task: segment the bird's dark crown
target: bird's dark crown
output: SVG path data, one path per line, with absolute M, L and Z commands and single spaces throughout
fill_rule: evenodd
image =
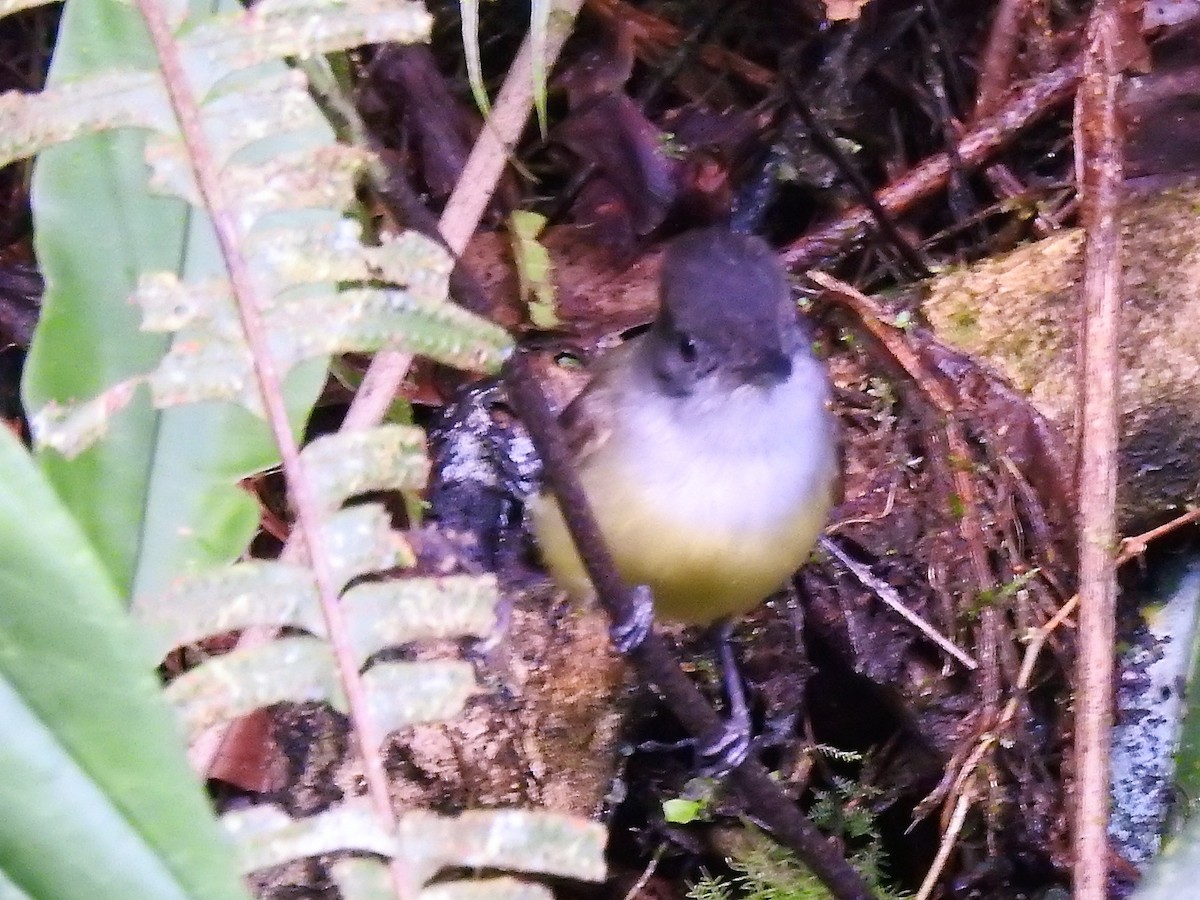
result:
M 791 374 L 791 357 L 801 340 L 786 274 L 774 251 L 761 239 L 720 228 L 706 228 L 686 233 L 669 244 L 664 258 L 660 286 L 661 310 L 651 332 L 655 371 L 665 389 L 676 394 L 687 394 L 698 380 L 716 371 L 734 380 L 768 386 L 785 379 Z

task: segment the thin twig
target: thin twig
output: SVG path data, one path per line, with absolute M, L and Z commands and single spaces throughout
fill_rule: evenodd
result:
M 643 890 L 653 876 L 666 850 L 666 843 L 660 843 L 656 848 L 645 868 L 639 877 L 625 894 L 624 900 L 637 900 L 642 894 Z
M 875 303 L 851 286 L 823 273 L 810 272 L 809 277 L 829 291 L 837 301 L 854 312 L 865 327 L 909 374 L 942 415 L 942 427 L 948 450 L 948 465 L 955 492 L 962 507 L 959 529 L 968 552 L 968 560 L 980 595 L 995 588 L 996 581 L 986 544 L 983 526 L 982 505 L 969 462 L 973 456 L 958 418 L 957 407 L 944 383 L 926 370 L 918 355 L 901 336 L 900 330 L 885 324 Z M 976 643 L 979 666 L 975 676 L 981 695 L 984 727 L 992 728 L 999 715 L 1002 687 L 1000 666 L 1001 626 L 1000 612 L 994 604 L 985 604 L 980 612 Z M 1000 802 L 998 782 L 992 781 L 987 785 L 992 809 Z
M 924 278 L 930 275 L 927 263 L 912 243 L 901 231 L 892 215 L 882 207 L 872 190 L 869 182 L 856 163 L 852 161 L 833 132 L 804 99 L 804 88 L 798 76 L 800 53 L 792 53 L 784 62 L 786 67 L 784 81 L 790 106 L 807 129 L 816 148 L 830 160 L 852 187 L 864 207 L 869 211 L 888 242 L 908 267 L 915 278 Z
M 956 797 L 950 821 L 944 830 L 935 859 L 914 900 L 920 900 L 929 896 L 948 860 L 956 839 L 961 832 L 967 813 L 976 800 L 976 791 L 971 778 L 985 753 L 995 746 L 997 738 L 1015 715 L 1018 707 L 1018 698 L 1014 695 L 1008 701 L 995 727 L 981 735 L 977 744 L 961 763 L 948 767 L 946 775 L 932 794 L 920 803 L 919 808 L 937 802 L 942 795 Z M 1031 635 L 1027 644 L 1016 685 L 1016 691 L 1027 691 L 1038 657 L 1050 635 L 1067 620 L 1078 605 L 1078 594 L 1063 605 L 1053 617 Z
M 254 279 L 242 251 L 243 237 L 229 202 L 202 123 L 199 105 L 188 81 L 183 62 L 163 6 L 155 0 L 136 0 L 157 54 L 167 93 L 185 142 L 197 188 L 211 216 L 219 250 L 225 266 L 271 431 L 278 447 L 298 519 L 302 527 L 334 659 L 363 762 L 369 798 L 384 827 L 393 834 L 397 826 L 381 752 L 383 736 L 369 712 L 369 704 L 338 599 L 340 587 L 331 568 L 329 550 L 321 523 L 321 509 L 300 457 L 300 449 L 292 432 L 283 393 L 281 372 L 277 369 Z M 411 882 L 402 861 L 395 855 L 390 861 L 389 869 L 397 898 L 409 896 Z
M 680 46 L 688 40 L 689 35 L 685 30 L 625 0 L 587 0 L 588 11 L 604 19 L 614 27 L 627 29 L 632 35 L 635 53 L 652 67 L 667 49 Z M 727 72 L 741 79 L 746 84 L 769 92 L 777 82 L 775 73 L 722 46 L 704 43 L 697 48 L 696 58 L 713 69 Z
M 570 460 L 563 434 L 539 386 L 527 356 L 517 352 L 505 368 L 510 397 L 543 462 L 546 482 L 555 495 L 573 540 L 603 606 L 615 622 L 629 621 L 636 607 L 633 592 L 619 575 Z M 772 833 L 777 841 L 797 853 L 838 900 L 864 900 L 873 896 L 861 878 L 836 849 L 796 807 L 752 752 L 728 777 L 747 810 Z M 716 712 L 682 670 L 659 634 L 654 630 L 628 655 L 642 681 L 655 688 L 687 731 L 704 741 L 722 733 L 724 725 Z
M 1076 158 L 1085 237 L 1082 286 L 1082 362 L 1079 375 L 1081 426 L 1079 434 L 1079 560 L 1080 632 L 1076 674 L 1075 743 L 1076 800 L 1073 835 L 1075 900 L 1104 900 L 1106 893 L 1108 852 L 1107 827 L 1109 800 L 1109 747 L 1113 710 L 1117 528 L 1116 513 L 1119 360 L 1118 347 L 1122 276 L 1122 235 L 1118 217 L 1123 170 L 1123 146 L 1118 104 L 1121 76 L 1118 59 L 1120 3 L 1116 0 L 1100 0 L 1091 17 L 1084 77 L 1076 104 Z
M 969 120 L 975 122 L 994 113 L 1009 90 L 1022 34 L 1022 25 L 1029 12 L 1030 0 L 999 0 L 982 57 L 975 105 Z M 1027 189 L 1010 169 L 1001 163 L 996 163 L 985 168 L 983 175 L 999 199 L 1007 200 L 1024 195 Z M 1053 217 L 1036 205 L 1029 225 L 1037 237 L 1046 237 L 1060 227 Z
M 1188 511 L 1161 525 L 1140 534 L 1122 539 L 1116 561 L 1118 567 L 1124 565 L 1133 559 L 1142 556 L 1148 548 L 1149 543 L 1162 537 L 1180 528 L 1200 521 L 1200 508 Z
M 840 561 L 855 577 L 863 586 L 869 588 L 887 605 L 944 651 L 970 670 L 975 671 L 978 667 L 977 661 L 936 630 L 930 623 L 903 603 L 897 591 L 890 585 L 875 576 L 867 566 L 855 560 L 847 554 L 833 541 L 826 537 L 822 537 L 819 542 L 821 547 Z
M 1075 59 L 1031 82 L 1000 108 L 996 114 L 976 124 L 965 133 L 956 150 L 957 163 L 966 169 L 980 166 L 1010 142 L 1027 126 L 1071 98 L 1082 73 L 1082 61 Z M 856 206 L 845 212 L 836 220 L 793 242 L 782 255 L 786 263 L 793 271 L 806 269 L 846 251 L 863 240 L 873 227 L 875 216 L 863 206 Z M 919 202 L 942 190 L 948 181 L 952 169 L 951 154 L 941 153 L 928 159 L 876 194 L 880 207 L 893 217 L 901 215 Z
M 966 791 L 960 794 L 949 823 L 944 831 L 934 860 L 922 883 L 914 900 L 926 900 L 931 894 L 943 869 L 948 861 L 956 840 L 965 823 L 967 814 L 974 800 L 973 792 Z

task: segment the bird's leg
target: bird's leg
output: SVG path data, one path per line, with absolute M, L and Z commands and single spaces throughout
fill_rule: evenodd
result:
M 724 618 L 713 627 L 711 635 L 716 649 L 729 708 L 729 715 L 720 732 L 700 740 L 697 745 L 701 772 L 710 777 L 721 777 L 736 768 L 748 757 L 752 741 L 751 723 L 744 685 L 739 672 L 732 648 L 733 620 Z
M 730 715 L 717 732 L 709 736 L 670 743 L 648 742 L 639 745 L 639 749 L 651 751 L 674 750 L 691 745 L 697 754 L 699 773 L 707 777 L 720 778 L 739 766 L 747 757 L 751 748 L 752 734 L 748 704 L 732 648 L 733 621 L 726 619 L 718 623 L 710 632 L 717 654 Z M 652 594 L 646 586 L 640 585 L 632 590 L 633 607 L 623 621 L 613 623 L 610 631 L 613 643 L 622 654 L 636 649 L 650 632 L 653 622 Z

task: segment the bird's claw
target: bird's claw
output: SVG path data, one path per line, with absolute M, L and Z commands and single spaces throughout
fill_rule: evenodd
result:
M 748 715 L 733 715 L 723 723 L 719 731 L 697 742 L 695 748 L 697 756 L 697 769 L 702 776 L 718 779 L 723 778 L 743 763 L 749 755 L 753 745 L 751 728 Z
M 638 648 L 650 634 L 654 622 L 653 599 L 648 586 L 638 585 L 631 590 L 632 605 L 626 616 L 612 625 L 610 633 L 613 644 L 619 652 L 626 655 Z

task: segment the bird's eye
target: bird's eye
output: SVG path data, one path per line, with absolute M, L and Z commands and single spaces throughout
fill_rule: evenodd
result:
M 694 340 L 684 333 L 680 333 L 678 337 L 678 348 L 681 358 L 686 362 L 691 363 L 696 361 L 698 353 Z

